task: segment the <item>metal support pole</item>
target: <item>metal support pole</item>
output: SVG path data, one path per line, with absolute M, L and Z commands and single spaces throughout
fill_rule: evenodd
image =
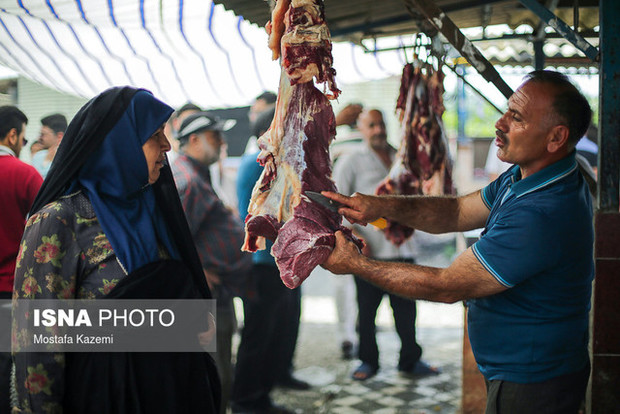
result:
M 461 142 L 466 139 L 465 129 L 468 117 L 464 78 L 465 77 L 466 69 L 464 66 L 460 65 L 456 67 L 456 72 L 459 76 L 457 82 L 457 113 L 458 135 L 457 139 Z
M 402 0 L 408 9 L 416 9 L 421 12 L 431 25 L 445 36 L 452 46 L 482 75 L 484 79 L 494 84 L 507 99 L 511 96 L 513 92 L 510 86 L 506 83 L 493 66 L 482 54 L 463 34 L 450 18 L 430 0 Z
M 620 311 L 620 302 L 617 294 L 620 290 L 620 246 L 617 241 L 620 229 L 619 195 L 620 179 L 620 117 L 618 113 L 620 106 L 620 17 L 620 1 L 599 0 L 600 48 L 600 58 L 599 76 L 600 84 L 599 105 L 598 198 L 598 206 L 595 216 L 595 274 L 593 309 L 592 348 L 592 373 L 591 390 L 588 400 L 587 412 L 591 414 L 606 414 L 619 411 L 620 403 L 620 343 L 617 336 Z
M 533 42 L 534 52 L 534 64 L 535 70 L 540 70 L 544 69 L 545 59 L 545 55 L 543 49 L 544 43 L 544 39 L 542 40 L 536 40 Z
M 598 194 L 598 208 L 603 212 L 618 212 L 619 208 L 620 174 L 620 117 L 618 113 L 620 105 L 620 3 L 614 1 L 600 0 L 600 40 L 601 58 L 599 80 L 600 84 L 599 123 L 599 142 L 598 163 L 599 167 Z
M 579 32 L 579 0 L 574 0 L 573 17 L 573 29 L 575 32 Z
M 546 25 L 544 21 L 540 21 L 535 31 L 535 35 L 533 37 L 532 42 L 534 50 L 534 66 L 536 70 L 540 70 L 544 69 L 545 59 L 544 51 L 543 49 L 546 35 L 545 29 Z M 546 0 L 545 6 L 549 11 L 553 12 L 556 8 L 559 0 Z

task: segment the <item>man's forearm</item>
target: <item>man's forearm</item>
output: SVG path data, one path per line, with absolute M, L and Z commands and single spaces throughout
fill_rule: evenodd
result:
M 452 196 L 435 197 L 427 196 L 373 196 L 355 193 L 351 197 L 331 192 L 322 192 L 329 198 L 343 205 L 338 209 L 350 222 L 363 224 L 375 221 L 381 217 L 387 218 L 400 224 L 431 233 L 443 233 L 470 230 L 483 227 L 489 214 L 489 210 L 481 199 L 480 190 L 465 196 L 456 197 Z
M 336 232 L 336 247 L 323 266 L 335 274 L 353 274 L 392 293 L 409 298 L 451 303 L 465 299 L 488 296 L 504 291 L 506 287 L 497 280 L 481 263 L 470 248 L 457 257 L 448 268 L 437 268 L 403 263 L 374 260 L 361 254 L 357 246 L 351 241 L 346 239 L 342 232 Z
M 454 302 L 461 298 L 455 296 L 446 282 L 442 279 L 442 273 L 445 269 L 394 262 L 387 262 L 365 258 L 358 263 L 354 273 L 358 276 L 377 286 L 389 292 L 408 298 L 450 303 Z

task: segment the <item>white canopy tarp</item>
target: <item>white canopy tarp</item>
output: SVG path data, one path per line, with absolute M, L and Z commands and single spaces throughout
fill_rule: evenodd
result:
M 114 85 L 131 85 L 148 89 L 165 102 L 177 107 L 188 101 L 210 108 L 248 105 L 261 91 L 278 89 L 279 63 L 272 61 L 265 30 L 250 23 L 208 0 L 0 0 L 0 63 L 34 81 L 60 91 L 89 98 Z M 333 52 L 338 84 L 353 83 L 400 74 L 405 60 L 402 51 L 382 52 L 380 57 L 350 43 L 334 44 Z

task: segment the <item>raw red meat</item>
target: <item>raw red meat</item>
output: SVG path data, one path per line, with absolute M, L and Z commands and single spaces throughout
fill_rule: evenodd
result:
M 271 253 L 275 258 L 284 284 L 291 289 L 299 286 L 309 275 L 314 268 L 326 260 L 335 245 L 335 230 L 347 231 L 341 224 L 342 216 L 306 199 L 305 191 L 337 190 L 331 178 L 331 165 L 328 148 L 335 135 L 335 117 L 327 96 L 314 86 L 313 79 L 326 84 L 330 92 L 329 97 L 336 97 L 340 91 L 335 87 L 329 32 L 325 23 L 323 0 L 292 0 L 284 15 L 281 10 L 290 0 L 278 0 L 272 15 L 270 47 L 275 48 L 274 56 L 281 55 L 282 72 L 274 119 L 268 131 L 259 138 L 260 153 L 257 159 L 265 168 L 253 191 L 246 219 L 246 237 L 243 250 L 254 251 L 265 248 L 265 238 L 275 240 Z M 285 30 L 280 42 L 272 36 L 280 36 L 272 29 L 281 26 L 277 18 L 283 18 Z
M 290 0 L 278 0 L 272 12 L 272 19 L 266 25 L 266 30 L 269 36 L 269 46 L 272 51 L 272 59 L 275 60 L 279 58 L 280 54 L 280 42 L 285 30 L 284 15 L 288 11 L 290 4 Z
M 437 71 L 427 66 L 425 74 L 418 63 L 414 64 L 407 64 L 404 68 L 396 107 L 401 124 L 401 142 L 396 160 L 386 178 L 376 190 L 377 194 L 413 195 L 418 194 L 450 194 L 454 192 L 451 176 L 451 164 L 441 118 L 445 109 L 443 105 L 443 73 L 440 67 Z M 388 226 L 383 230 L 387 239 L 399 246 L 413 234 L 413 229 L 388 220 Z

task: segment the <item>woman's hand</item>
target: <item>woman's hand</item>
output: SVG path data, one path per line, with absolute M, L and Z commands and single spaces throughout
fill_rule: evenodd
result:
M 221 284 L 221 280 L 219 276 L 215 273 L 206 269 L 202 268 L 207 282 L 209 287 L 212 291 L 218 286 Z
M 216 332 L 216 324 L 215 319 L 212 313 L 208 313 L 208 327 L 207 331 L 198 333 L 199 344 L 204 348 L 208 347 L 212 343 L 215 338 Z
M 356 193 L 349 197 L 338 193 L 333 192 L 323 191 L 321 194 L 332 200 L 333 200 L 344 205 L 338 209 L 338 213 L 344 216 L 349 222 L 364 225 L 373 222 L 382 217 L 383 212 L 382 207 L 383 203 L 380 197 L 367 195 Z
M 358 269 L 365 257 L 361 253 L 358 247 L 353 242 L 346 238 L 340 230 L 335 233 L 336 241 L 335 246 L 327 261 L 322 264 L 324 268 L 335 274 L 344 274 L 355 273 L 355 269 Z

